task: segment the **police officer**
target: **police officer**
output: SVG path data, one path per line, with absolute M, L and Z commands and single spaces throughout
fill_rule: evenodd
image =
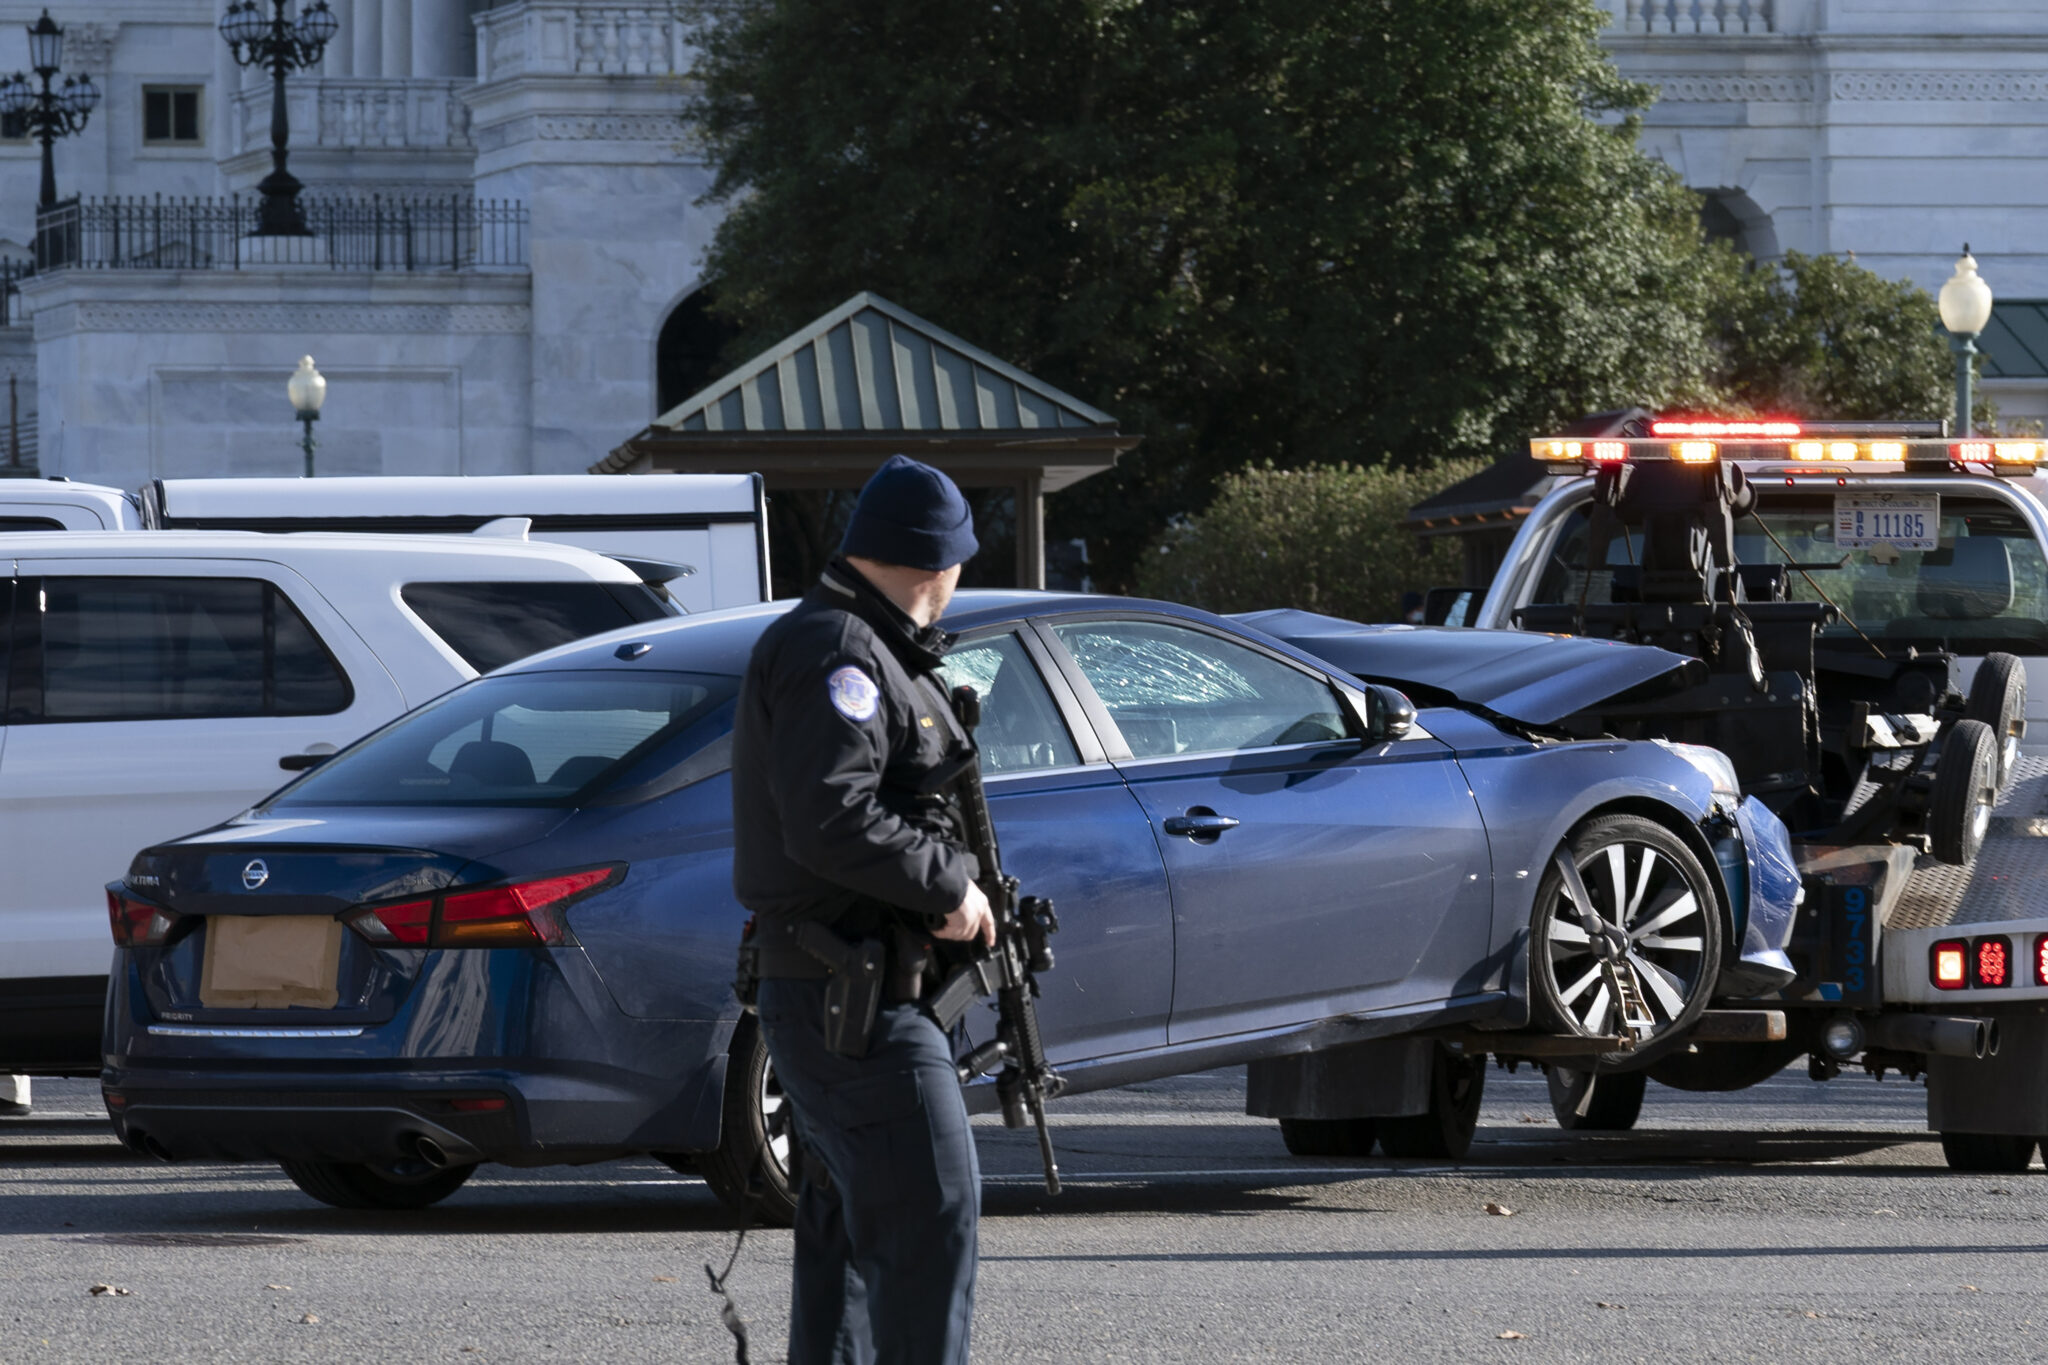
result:
M 798 605 L 764 632 L 754 649 L 738 700 L 733 759 L 736 895 L 754 915 L 759 979 L 757 1012 L 771 1061 L 794 1111 L 803 1157 L 796 1221 L 790 1364 L 956 1365 L 967 1360 L 976 1265 L 980 1175 L 948 1038 L 903 990 L 882 998 L 870 1034 L 850 1045 L 826 1026 L 834 973 L 859 969 L 845 953 L 859 945 L 889 944 L 891 978 L 901 981 L 907 929 L 946 940 L 994 942 L 995 926 L 972 859 L 920 784 L 961 740 L 935 672 L 949 638 L 935 625 L 977 544 L 967 502 L 945 473 L 898 454 L 863 486 L 838 555 Z

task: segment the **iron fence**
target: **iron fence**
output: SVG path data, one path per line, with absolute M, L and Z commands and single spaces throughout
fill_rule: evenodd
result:
M 35 264 L 38 269 L 236 269 L 294 265 L 349 271 L 445 271 L 526 266 L 527 207 L 514 201 L 452 197 L 305 196 L 300 200 L 310 232 L 304 236 L 258 236 L 259 197 L 151 198 L 74 198 L 38 215 Z

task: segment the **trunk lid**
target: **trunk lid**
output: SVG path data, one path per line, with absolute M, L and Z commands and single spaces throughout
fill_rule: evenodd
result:
M 1705 668 L 1697 659 L 1649 646 L 1520 631 L 1362 624 L 1291 608 L 1243 613 L 1232 618 L 1309 653 L 1358 678 L 1401 688 L 1422 705 L 1459 705 L 1527 725 L 1548 726 L 1649 685 L 1678 690 L 1704 680 Z

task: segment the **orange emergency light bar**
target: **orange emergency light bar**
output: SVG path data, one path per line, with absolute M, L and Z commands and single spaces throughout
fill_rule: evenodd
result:
M 1944 471 L 1986 467 L 1999 475 L 2029 475 L 2048 462 L 2048 442 L 2031 440 L 1875 438 L 1804 431 L 1795 423 L 1722 423 L 1728 434 L 1720 439 L 1698 439 L 1709 423 L 1656 423 L 1652 429 L 1661 437 L 1676 436 L 1682 427 L 1692 439 L 1626 438 L 1540 438 L 1530 442 L 1531 455 L 1555 473 L 1576 473 L 1627 463 L 1673 462 L 1703 466 L 1721 461 L 1777 466 L 1789 471 L 1855 468 L 1868 473 Z M 1762 435 L 1765 427 L 1776 429 L 1776 439 Z

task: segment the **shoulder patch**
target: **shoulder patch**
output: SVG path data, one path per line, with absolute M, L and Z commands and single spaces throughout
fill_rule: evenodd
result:
M 878 710 L 879 690 L 875 682 L 857 666 L 847 665 L 834 670 L 828 677 L 828 692 L 833 707 L 850 720 L 863 722 L 873 717 Z

